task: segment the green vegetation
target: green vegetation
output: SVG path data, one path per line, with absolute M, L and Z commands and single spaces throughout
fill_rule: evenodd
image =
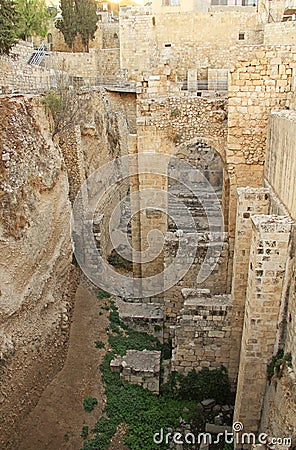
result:
M 171 111 L 171 118 L 179 117 L 181 115 L 181 111 L 177 109 L 175 109 Z
M 94 37 L 97 27 L 96 3 L 95 0 L 61 0 L 62 19 L 57 22 L 56 27 L 61 31 L 68 46 L 73 52 L 75 38 L 80 34 L 85 52 L 89 52 L 89 41 L 94 39 Z
M 116 268 L 121 268 L 130 271 L 132 270 L 132 262 L 122 257 L 114 248 L 111 253 L 108 257 L 107 260 L 109 264 Z
M 86 425 L 84 425 L 82 429 L 81 436 L 82 439 L 86 439 L 88 437 L 89 431 L 89 427 Z
M 272 356 L 271 361 L 268 365 L 267 368 L 267 377 L 270 382 L 274 374 L 277 378 L 281 378 L 284 366 L 292 367 L 292 357 L 291 353 L 288 353 L 284 354 L 284 350 L 283 349 L 279 349 L 276 355 Z
M 98 295 L 97 293 L 97 297 L 99 300 L 102 299 L 107 298 L 107 299 L 111 297 L 111 295 L 107 292 L 103 290 L 99 290 Z M 109 310 L 109 307 L 108 308 Z
M 44 37 L 47 35 L 51 15 L 46 5 L 45 0 L 17 0 L 17 9 L 19 13 L 20 19 L 18 26 L 18 33 L 19 37 L 25 40 L 29 37 L 34 35 Z
M 16 10 L 16 6 L 15 1 L 11 0 L 0 0 L 0 52 L 1 54 L 5 53 L 8 54 L 11 47 L 17 42 L 18 38 L 18 29 L 20 18 L 18 11 Z
M 101 349 L 105 347 L 104 343 L 101 341 L 95 341 L 95 347 L 99 349 Z
M 85 53 L 89 51 L 89 41 L 94 39 L 95 34 L 97 27 L 97 17 L 96 13 L 97 7 L 95 0 L 75 0 L 76 9 L 77 13 L 77 30 L 81 37 Z
M 207 367 L 198 372 L 194 368 L 186 375 L 175 372 L 170 373 L 169 381 L 163 388 L 166 395 L 181 399 L 190 399 L 198 403 L 199 402 L 206 398 L 210 398 L 215 399 L 218 404 L 225 404 L 231 402 L 231 388 L 226 369 L 225 367 L 221 366 L 221 368 L 214 370 L 209 370 Z
M 47 8 L 45 0 L 0 0 L 0 53 L 8 53 L 12 46 L 20 39 L 26 39 L 31 36 L 38 36 L 45 37 L 47 34 L 50 21 L 52 18 L 52 14 L 48 8 Z
M 111 372 L 110 363 L 116 354 L 124 355 L 128 349 L 145 350 L 161 350 L 162 355 L 170 353 L 170 345 L 162 345 L 156 338 L 144 333 L 137 332 L 129 328 L 121 321 L 115 304 L 111 301 L 109 314 L 110 324 L 109 343 L 113 350 L 107 353 L 100 367 L 107 400 L 103 415 L 89 433 L 93 436 L 88 440 L 84 441 L 83 450 L 108 450 L 110 440 L 115 433 L 119 424 L 123 423 L 127 425 L 128 430 L 124 440 L 126 446 L 131 450 L 145 450 L 168 449 L 166 444 L 154 444 L 152 436 L 162 428 L 166 431 L 169 427 L 175 429 L 180 427 L 180 418 L 190 424 L 194 432 L 204 430 L 204 418 L 196 409 L 196 401 L 191 401 L 194 388 L 199 388 L 196 398 L 204 399 L 209 393 L 221 401 L 226 401 L 229 393 L 229 384 L 225 368 L 211 372 L 206 370 L 200 375 L 194 371 L 186 376 L 174 374 L 169 383 L 163 387 L 161 395 L 158 396 L 140 386 L 124 383 L 120 378 L 119 374 Z M 205 393 L 200 392 L 205 387 Z
M 71 79 L 67 74 L 65 64 L 63 63 L 60 68 L 60 70 L 57 75 L 57 87 L 53 89 L 44 96 L 42 102 L 46 109 L 51 115 L 53 120 L 52 137 L 69 129 L 81 123 L 86 112 L 88 103 L 84 97 L 80 95 L 77 90 L 71 84 Z
M 91 397 L 86 397 L 83 401 L 83 406 L 85 411 L 87 412 L 91 412 L 98 403 L 97 399 L 93 397 L 89 396 Z
M 69 48 L 73 51 L 74 43 L 76 37 L 78 32 L 77 29 L 77 21 L 76 16 L 75 5 L 73 0 L 61 0 L 60 5 L 62 12 L 62 19 L 57 21 L 56 26 L 62 33 L 65 41 Z

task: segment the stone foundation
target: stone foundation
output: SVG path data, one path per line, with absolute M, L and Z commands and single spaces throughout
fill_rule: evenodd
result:
M 133 350 L 128 350 L 125 356 L 117 358 L 111 361 L 110 366 L 111 371 L 120 373 L 120 377 L 123 381 L 127 381 L 132 384 L 136 384 L 157 394 L 159 393 L 160 358 L 162 352 L 156 351 L 149 351 L 145 350 L 141 351 Z

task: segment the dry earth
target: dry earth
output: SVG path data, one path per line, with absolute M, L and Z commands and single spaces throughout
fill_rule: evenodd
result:
M 100 308 L 103 301 L 97 300 L 95 292 L 86 282 L 81 282 L 77 290 L 70 334 L 69 348 L 64 367 L 45 389 L 37 405 L 20 426 L 17 450 L 60 450 L 64 449 L 79 450 L 82 445 L 81 431 L 84 424 L 88 425 L 90 430 L 102 413 L 105 401 L 104 390 L 101 380 L 99 368 L 105 353 L 105 349 L 97 349 L 94 344 L 96 340 L 101 340 L 107 345 L 107 338 L 105 329 L 108 324 L 107 312 Z M 90 414 L 83 410 L 83 399 L 87 396 L 97 397 L 98 404 Z M 120 436 L 116 445 L 116 450 L 120 450 Z

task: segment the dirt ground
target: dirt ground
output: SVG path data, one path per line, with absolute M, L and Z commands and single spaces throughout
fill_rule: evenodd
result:
M 108 313 L 100 308 L 103 301 L 97 300 L 94 290 L 85 282 L 81 282 L 77 290 L 70 334 L 69 347 L 65 363 L 63 368 L 46 388 L 34 409 L 21 424 L 18 435 L 19 441 L 16 450 L 62 450 L 66 449 L 79 450 L 82 445 L 81 431 L 84 424 L 91 429 L 101 415 L 105 403 L 104 390 L 99 371 L 99 367 L 103 359 L 106 350 L 95 348 L 95 340 L 104 341 L 108 349 L 107 337 L 105 329 L 108 325 Z M 98 399 L 98 404 L 90 414 L 83 410 L 83 399 L 88 396 L 92 396 Z M 116 443 L 116 450 L 123 449 L 120 432 Z

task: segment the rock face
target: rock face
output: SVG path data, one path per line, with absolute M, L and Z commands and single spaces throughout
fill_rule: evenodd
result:
M 36 98 L 13 97 L 1 100 L 0 141 L 0 180 L 1 197 L 0 248 L 1 281 L 0 304 L 0 325 L 1 399 L 1 435 L 6 448 L 10 448 L 13 437 L 12 429 L 35 403 L 46 382 L 50 380 L 60 366 L 67 337 L 69 305 L 67 299 L 69 276 L 71 265 L 72 248 L 70 236 L 70 203 L 68 199 L 68 180 L 60 150 L 51 140 L 48 121 L 43 108 Z

